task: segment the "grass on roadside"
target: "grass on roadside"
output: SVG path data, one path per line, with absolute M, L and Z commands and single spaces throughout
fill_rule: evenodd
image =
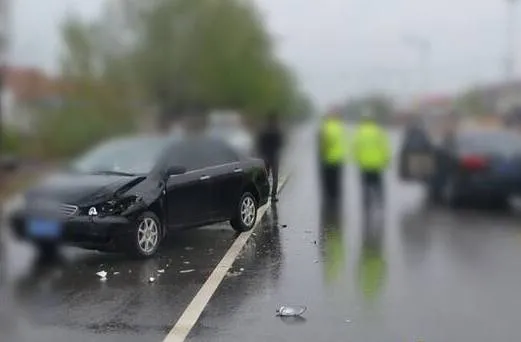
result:
M 26 173 L 15 173 L 11 175 L 5 175 L 0 185 L 0 202 L 4 201 L 18 192 L 30 186 L 39 179 L 34 173 Z

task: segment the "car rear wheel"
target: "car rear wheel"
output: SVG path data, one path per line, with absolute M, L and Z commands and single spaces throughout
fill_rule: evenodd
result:
M 492 210 L 496 210 L 501 211 L 508 210 L 510 206 L 509 199 L 507 196 L 492 196 L 488 198 L 487 199 L 487 207 Z
M 257 218 L 258 203 L 254 196 L 250 192 L 246 192 L 242 195 L 235 212 L 235 216 L 229 221 L 234 229 L 239 232 L 243 232 L 251 230 L 254 226 Z
M 441 192 L 442 199 L 444 204 L 452 208 L 458 208 L 464 206 L 466 203 L 465 199 L 462 195 L 457 184 L 454 179 L 451 178 L 444 182 Z
M 154 255 L 158 250 L 161 240 L 161 227 L 159 218 L 153 212 L 145 212 L 140 216 L 135 225 L 136 229 L 130 242 L 130 251 L 134 256 L 146 258 Z

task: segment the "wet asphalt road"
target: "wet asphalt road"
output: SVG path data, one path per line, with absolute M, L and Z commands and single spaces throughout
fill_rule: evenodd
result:
M 279 204 L 269 211 L 189 335 L 188 341 L 406 341 L 484 341 L 521 339 L 518 311 L 521 306 L 521 214 L 516 212 L 451 211 L 424 206 L 422 189 L 397 181 L 394 169 L 387 176 L 387 205 L 383 220 L 365 223 L 360 214 L 358 177 L 354 168 L 345 169 L 346 204 L 339 218 L 331 217 L 322 220 L 313 153 L 313 136 L 308 129 L 303 135 L 292 155 L 293 174 L 283 190 Z M 39 265 L 29 247 L 8 239 L 6 280 L 2 290 L 0 341 L 79 341 L 162 341 L 234 240 L 235 234 L 225 224 L 174 235 L 164 246 L 158 258 L 146 261 L 130 261 L 122 256 L 71 249 L 65 250 L 64 257 L 51 265 Z M 303 304 L 309 308 L 302 319 L 281 319 L 273 316 L 279 304 Z M 108 281 L 101 282 L 95 273 L 101 270 L 109 272 Z M 154 283 L 147 282 L 150 276 L 158 278 Z M 192 273 L 179 273 L 194 268 Z

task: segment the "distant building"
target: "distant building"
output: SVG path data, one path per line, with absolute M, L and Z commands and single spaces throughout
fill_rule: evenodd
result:
M 413 104 L 413 111 L 423 116 L 434 117 L 444 116 L 450 113 L 454 110 L 454 99 L 452 96 L 444 95 L 434 95 L 425 97 L 419 100 Z
M 3 116 L 2 120 L 6 127 L 23 132 L 28 133 L 35 129 L 34 124 L 38 110 L 44 108 L 51 108 L 60 105 L 61 101 L 61 94 L 63 90 L 63 82 L 48 76 L 41 70 L 34 68 L 11 67 L 6 70 L 5 81 L 4 86 L 0 95 L 2 99 L 2 112 Z
M 471 92 L 476 96 L 480 98 L 480 102 L 486 111 L 492 114 L 501 115 L 506 115 L 515 108 L 521 106 L 521 80 L 513 80 L 515 81 L 503 82 L 477 87 Z

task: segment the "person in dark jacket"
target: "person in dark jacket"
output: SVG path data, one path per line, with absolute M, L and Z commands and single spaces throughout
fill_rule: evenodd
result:
M 272 201 L 277 201 L 278 180 L 280 156 L 283 145 L 283 134 L 279 119 L 278 113 L 274 112 L 271 112 L 268 117 L 267 123 L 258 136 L 258 151 L 261 158 L 265 161 L 268 174 L 271 174 L 273 180 L 271 192 Z

